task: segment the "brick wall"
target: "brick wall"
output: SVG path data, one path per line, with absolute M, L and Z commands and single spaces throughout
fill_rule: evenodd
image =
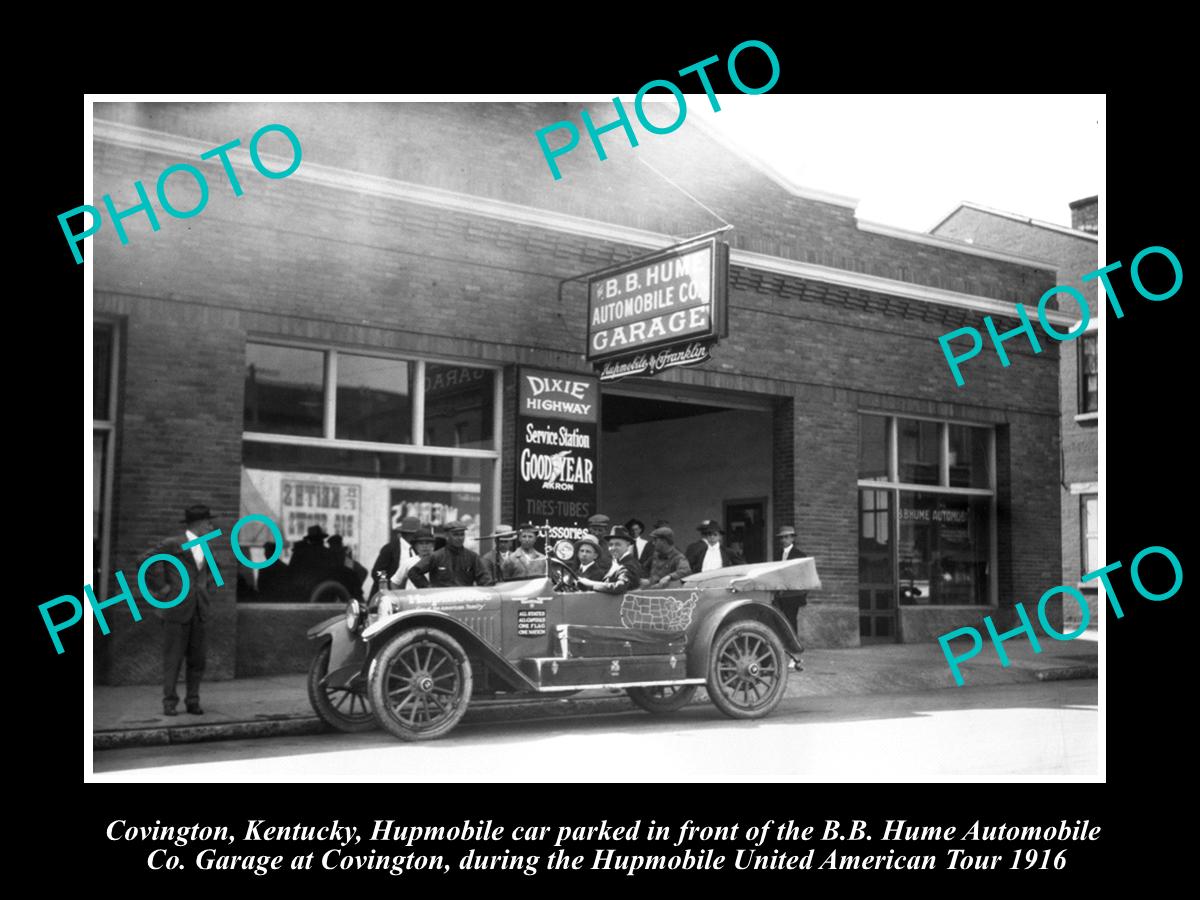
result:
M 115 500 L 113 568 L 129 568 L 150 541 L 172 531 L 184 505 L 207 501 L 231 526 L 239 506 L 244 361 L 246 338 L 268 336 L 505 365 L 501 516 L 511 517 L 516 364 L 584 372 L 583 289 L 571 283 L 559 301 L 558 281 L 637 254 L 636 248 L 290 180 L 268 181 L 247 171 L 241 199 L 214 188 L 207 209 L 191 220 L 164 219 L 154 234 L 142 216 L 129 219 L 130 245 L 121 248 L 108 225 L 94 240 L 96 311 L 125 317 L 126 333 Z M 813 644 L 857 644 L 856 450 L 859 409 L 907 412 L 996 423 L 1008 434 L 1006 451 L 1001 603 L 1032 597 L 1058 581 L 1058 348 L 1036 355 L 1010 341 L 1011 366 L 1005 370 L 989 352 L 966 364 L 967 387 L 955 388 L 936 336 L 980 317 L 957 309 L 736 268 L 731 278 L 730 336 L 704 366 L 671 371 L 655 381 L 773 397 L 774 515 L 793 521 L 811 552 L 820 557 L 824 591 L 812 597 Z M 994 289 L 1001 300 L 1035 297 L 1053 281 L 1050 273 L 893 241 L 851 235 L 840 209 L 786 197 L 775 222 L 767 209 L 737 240 L 762 242 L 756 249 L 883 274 L 900 271 L 955 289 Z M 110 681 L 153 681 L 157 676 L 157 636 L 147 624 L 119 623 L 98 676 Z M 151 179 L 173 160 L 146 151 L 97 144 L 95 184 L 112 192 L 118 207 L 136 202 L 130 185 L 135 178 Z M 210 661 L 211 677 L 231 677 L 236 619 L 232 590 L 220 594 Z M 150 119 L 148 127 L 177 127 L 219 142 L 250 131 L 204 110 Z M 654 227 L 663 211 L 648 201 L 628 206 L 609 196 L 611 215 Z M 623 170 L 616 164 L 597 173 L 616 190 Z M 483 191 L 502 183 L 466 173 L 467 184 Z M 234 572 L 227 544 L 216 555 L 223 571 Z M 189 203 L 182 178 L 176 205 Z M 291 121 L 281 113 L 262 121 Z

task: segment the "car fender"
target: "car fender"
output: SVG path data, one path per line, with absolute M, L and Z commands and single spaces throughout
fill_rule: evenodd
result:
M 488 668 L 515 689 L 535 691 L 538 687 L 518 669 L 462 622 L 440 611 L 428 609 L 414 609 L 401 612 L 379 621 L 367 628 L 362 635 L 371 645 L 370 655 L 373 661 L 376 654 L 394 634 L 410 628 L 433 627 L 444 631 L 456 639 L 472 655 L 482 657 Z
M 699 624 L 689 643 L 687 657 L 688 676 L 702 678 L 707 676 L 710 653 L 718 630 L 728 622 L 743 619 L 751 619 L 761 622 L 771 628 L 780 638 L 786 651 L 793 656 L 798 656 L 803 650 L 783 615 L 772 606 L 751 598 L 739 598 L 719 603 L 709 610 L 706 616 Z
M 347 687 L 351 679 L 363 669 L 365 650 L 360 638 L 360 633 L 347 628 L 345 613 L 330 618 L 309 629 L 306 636 L 311 640 L 316 640 L 319 646 L 330 642 L 330 656 L 327 673 L 321 684 L 336 687 Z

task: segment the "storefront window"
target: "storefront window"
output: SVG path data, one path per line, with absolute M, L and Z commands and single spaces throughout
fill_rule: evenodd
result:
M 247 349 L 246 437 L 243 446 L 241 515 L 263 514 L 281 526 L 284 544 L 280 561 L 258 572 L 245 568 L 239 572 L 238 600 L 302 602 L 341 601 L 370 589 L 370 567 L 403 518 L 411 515 L 436 532 L 452 519 L 467 525 L 466 546 L 478 550 L 481 536 L 490 533 L 496 520 L 499 453 L 495 448 L 496 371 L 477 367 L 363 355 L 334 349 L 291 348 L 249 343 Z M 270 530 L 249 525 L 238 537 L 254 560 L 274 551 Z M 380 446 L 367 451 L 346 445 L 347 441 L 367 441 Z M 415 435 L 422 436 L 432 452 L 423 451 Z
M 336 437 L 343 439 L 405 444 L 412 444 L 412 410 L 411 387 L 416 363 L 396 360 L 339 353 L 337 357 L 337 386 Z
M 889 480 L 888 470 L 889 450 L 889 419 L 884 416 L 862 415 L 860 419 L 859 444 L 859 479 L 885 481 Z
M 949 458 L 948 462 L 950 487 L 972 487 L 985 488 L 991 485 L 989 439 L 989 433 L 987 429 L 969 426 L 949 424 Z
M 1098 357 L 1096 332 L 1092 331 L 1084 334 L 1079 341 L 1079 414 L 1089 413 L 1098 411 Z
M 939 433 L 940 425 L 936 422 L 903 418 L 898 420 L 898 429 L 900 481 L 904 483 L 917 484 L 938 484 L 940 479 L 939 466 L 940 437 Z
M 247 431 L 309 436 L 323 435 L 324 407 L 324 365 L 325 355 L 323 351 L 251 343 L 247 345 L 247 355 L 244 406 L 244 426 Z
M 924 605 L 983 604 L 988 602 L 990 498 L 964 495 L 900 491 L 898 552 L 899 568 L 899 597 L 901 605 Z

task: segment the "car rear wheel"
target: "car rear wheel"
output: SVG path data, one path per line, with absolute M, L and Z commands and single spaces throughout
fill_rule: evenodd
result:
M 741 620 L 724 627 L 717 635 L 710 654 L 707 688 L 712 701 L 725 715 L 735 718 L 758 718 L 769 714 L 784 696 L 788 674 L 787 657 L 781 640 L 771 628 L 755 620 Z
M 310 703 L 320 719 L 333 728 L 346 733 L 355 733 L 373 730 L 377 727 L 368 699 L 364 692 L 320 684 L 327 674 L 331 651 L 331 644 L 326 642 L 310 666 L 307 685 Z
M 385 646 L 373 662 L 370 678 L 370 697 L 375 718 L 389 732 L 406 741 L 430 740 L 445 735 L 459 722 L 466 710 L 472 691 L 472 672 L 470 662 L 462 646 L 446 632 L 432 628 L 419 628 L 400 633 Z
M 635 687 L 626 689 L 627 694 L 635 705 L 652 714 L 665 714 L 675 712 L 688 704 L 695 693 L 696 685 L 660 685 L 648 687 Z

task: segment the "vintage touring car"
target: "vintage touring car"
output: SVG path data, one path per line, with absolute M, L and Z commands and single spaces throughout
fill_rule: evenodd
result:
M 378 591 L 366 605 L 351 600 L 344 615 L 329 619 L 307 632 L 320 645 L 308 678 L 309 699 L 322 721 L 346 732 L 366 731 L 379 724 L 399 738 L 415 741 L 442 737 L 458 723 L 472 700 L 514 695 L 561 697 L 589 688 L 622 688 L 636 705 L 652 713 L 669 713 L 686 705 L 700 684 L 720 711 L 736 719 L 766 716 L 784 696 L 790 660 L 803 651 L 789 625 L 770 603 L 775 591 L 818 589 L 820 585 L 812 558 L 729 567 L 688 576 L 679 588 L 643 588 L 616 595 L 577 589 L 573 569 L 551 555 L 548 576 L 484 586 Z

